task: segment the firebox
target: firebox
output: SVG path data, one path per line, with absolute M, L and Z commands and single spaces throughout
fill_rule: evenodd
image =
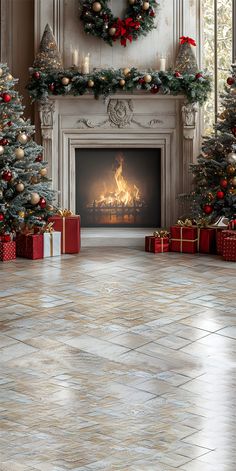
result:
M 126 148 L 122 149 L 104 148 L 81 148 L 76 150 L 76 212 L 81 215 L 81 222 L 83 227 L 159 227 L 161 223 L 161 153 L 159 148 Z

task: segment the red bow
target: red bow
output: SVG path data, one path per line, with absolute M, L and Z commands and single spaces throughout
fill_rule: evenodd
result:
M 190 44 L 194 46 L 196 46 L 196 41 L 193 39 L 187 36 L 186 38 L 186 36 L 182 36 L 181 38 L 180 36 L 180 44 L 182 44 L 186 43 Z
M 131 18 L 127 18 L 124 20 L 120 20 L 122 19 L 118 18 L 116 23 L 115 23 L 111 26 L 116 29 L 116 32 L 113 38 L 114 42 L 116 39 L 120 38 L 120 43 L 125 47 L 128 39 L 131 43 L 133 38 L 132 34 L 132 31 L 135 30 L 139 29 L 140 25 L 139 21 L 135 21 Z

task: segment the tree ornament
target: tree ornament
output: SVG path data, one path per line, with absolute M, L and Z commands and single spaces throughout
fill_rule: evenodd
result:
M 19 217 L 23 219 L 25 218 L 25 212 L 23 211 L 19 211 L 18 214 Z
M 34 61 L 33 68 L 38 69 L 49 72 L 54 71 L 63 70 L 62 58 L 60 53 L 52 30 L 49 24 L 46 25 L 40 44 L 39 50 Z
M 160 88 L 158 85 L 154 84 L 151 89 L 150 92 L 153 94 L 157 94 L 159 92 Z
M 212 213 L 213 209 L 213 206 L 209 204 L 205 204 L 203 207 L 203 209 L 204 213 L 208 215 Z
M 220 199 L 224 199 L 225 195 L 223 191 L 222 190 L 218 190 L 216 194 L 217 198 Z
M 110 36 L 114 36 L 116 33 L 116 28 L 112 27 L 110 28 L 109 29 L 109 34 Z
M 94 81 L 90 79 L 89 81 L 88 79 L 88 86 L 89 88 L 93 88 L 94 86 Z
M 37 80 L 39 80 L 41 76 L 41 75 L 39 71 L 35 71 L 33 74 L 33 78 Z
M 2 179 L 5 181 L 9 182 L 12 178 L 12 172 L 9 170 L 5 170 L 2 174 Z
M 37 205 L 39 203 L 40 199 L 40 197 L 38 193 L 34 192 L 31 194 L 31 198 L 30 200 L 32 205 Z
M 28 140 L 28 136 L 24 133 L 20 133 L 17 137 L 17 141 L 24 145 L 25 144 L 26 144 Z
M 150 5 L 149 2 L 145 1 L 142 5 L 142 9 L 145 11 L 149 9 Z
M 228 174 L 233 175 L 235 172 L 236 174 L 236 168 L 231 165 L 228 165 L 227 168 L 227 172 Z
M 63 77 L 61 80 L 62 84 L 65 86 L 66 86 L 70 83 L 70 79 L 67 77 Z
M 180 72 L 178 71 L 177 70 L 174 74 L 175 77 L 177 78 L 181 78 L 182 76 Z
M 49 90 L 52 92 L 56 91 L 55 90 L 55 83 L 53 82 L 54 83 L 50 83 L 48 86 Z
M 0 190 L 0 199 L 4 198 L 3 197 L 3 190 Z
M 42 175 L 43 177 L 47 175 L 47 168 L 42 168 L 39 173 L 40 173 L 41 177 Z
M 11 95 L 7 93 L 3 93 L 2 96 L 2 98 L 5 103 L 9 103 L 11 100 Z
M 236 126 L 233 126 L 231 129 L 232 132 L 235 137 L 236 135 Z
M 20 148 L 16 148 L 15 151 L 15 156 L 17 160 L 20 160 L 24 158 L 24 151 L 23 149 L 19 147 Z
M 3 69 L 1 67 L 0 69 L 0 77 L 1 77 L 3 73 Z
M 236 164 L 236 155 L 235 151 L 231 151 L 233 152 L 229 153 L 227 157 L 226 156 L 226 161 L 230 164 Z
M 23 183 L 21 182 L 19 182 L 16 186 L 16 191 L 19 192 L 19 193 L 24 191 L 24 187 L 25 188 Z
M 100 2 L 94 2 L 92 5 L 92 10 L 97 13 L 98 12 L 100 12 L 102 8 L 102 7 Z
M 3 213 L 0 213 L 0 222 L 3 222 L 5 218 Z
M 132 5 L 134 5 L 136 1 L 137 0 L 129 0 L 129 4 Z
M 0 139 L 0 145 L 5 146 L 9 144 L 9 143 L 8 139 L 4 138 Z
M 42 162 L 43 160 L 43 155 L 41 154 L 37 156 L 35 160 L 35 162 Z
M 232 184 L 235 188 L 236 187 L 236 176 L 232 178 Z
M 0 146 L 0 156 L 3 155 L 4 151 L 4 148 L 1 144 Z
M 150 83 L 152 80 L 152 76 L 150 74 L 146 74 L 144 77 L 144 82 L 146 83 Z
M 208 193 L 208 195 L 207 196 L 209 201 L 213 201 L 214 199 L 214 197 L 212 193 Z
M 42 209 L 46 208 L 47 204 L 46 200 L 44 199 L 46 198 L 41 197 L 39 201 L 39 204 L 41 208 Z
M 233 77 L 228 77 L 227 80 L 227 84 L 231 86 L 232 85 L 234 84 L 235 80 Z
M 54 206 L 52 205 L 48 205 L 47 203 L 46 209 L 49 211 L 54 211 Z
M 12 81 L 13 80 L 13 76 L 10 74 L 8 74 L 6 78 L 8 81 Z
M 202 72 L 201 74 L 200 72 L 195 75 L 196 80 L 201 79 L 199 78 L 203 78 Z
M 40 181 L 39 180 L 37 176 L 35 175 L 33 175 L 30 180 L 31 180 L 31 183 L 36 184 Z
M 225 189 L 227 188 L 228 184 L 228 183 L 227 179 L 223 178 L 221 179 L 220 180 L 220 186 Z
M 122 87 L 124 87 L 126 83 L 124 79 L 120 79 L 119 81 L 119 85 Z
M 123 73 L 125 77 L 126 76 L 129 75 L 130 71 L 130 68 L 127 67 L 123 69 Z

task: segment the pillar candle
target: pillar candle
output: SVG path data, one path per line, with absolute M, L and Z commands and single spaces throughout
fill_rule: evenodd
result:
M 87 56 L 84 57 L 82 64 L 82 73 L 85 74 L 89 74 L 90 68 L 90 55 L 88 52 Z
M 72 55 L 72 65 L 77 67 L 79 64 L 79 53 L 78 49 L 74 49 L 76 50 L 73 50 Z
M 165 71 L 166 69 L 166 58 L 162 56 L 160 59 L 160 71 Z

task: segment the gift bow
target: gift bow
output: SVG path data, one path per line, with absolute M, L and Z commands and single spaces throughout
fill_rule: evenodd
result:
M 133 36 L 132 35 L 132 31 L 135 30 L 139 29 L 140 25 L 140 21 L 134 21 L 133 18 L 129 17 L 122 21 L 119 17 L 116 22 L 116 23 L 113 24 L 113 26 L 116 30 L 116 32 L 113 38 L 114 42 L 116 39 L 120 38 L 120 41 L 121 45 L 126 46 L 127 40 L 128 40 L 132 43 Z
M 169 238 L 170 233 L 166 230 L 162 230 L 160 231 L 154 231 L 153 236 L 159 238 Z
M 191 227 L 193 225 L 191 220 L 190 219 L 186 219 L 183 221 L 184 220 L 179 220 L 177 221 L 177 225 L 184 227 Z
M 194 224 L 195 224 L 199 227 L 206 227 L 210 224 L 209 223 L 206 218 L 200 218 L 195 220 L 194 219 Z
M 46 231 L 46 233 L 50 233 L 54 232 L 54 227 L 53 229 L 54 222 L 51 222 L 45 226 L 43 230 L 44 234 Z
M 73 212 L 71 210 L 65 209 L 60 209 L 59 211 L 58 209 L 57 215 L 61 216 L 62 217 L 68 217 L 73 216 Z
M 196 41 L 193 39 L 187 36 L 183 36 L 181 37 L 180 38 L 180 43 L 181 45 L 185 43 L 187 43 L 191 45 L 196 46 Z

